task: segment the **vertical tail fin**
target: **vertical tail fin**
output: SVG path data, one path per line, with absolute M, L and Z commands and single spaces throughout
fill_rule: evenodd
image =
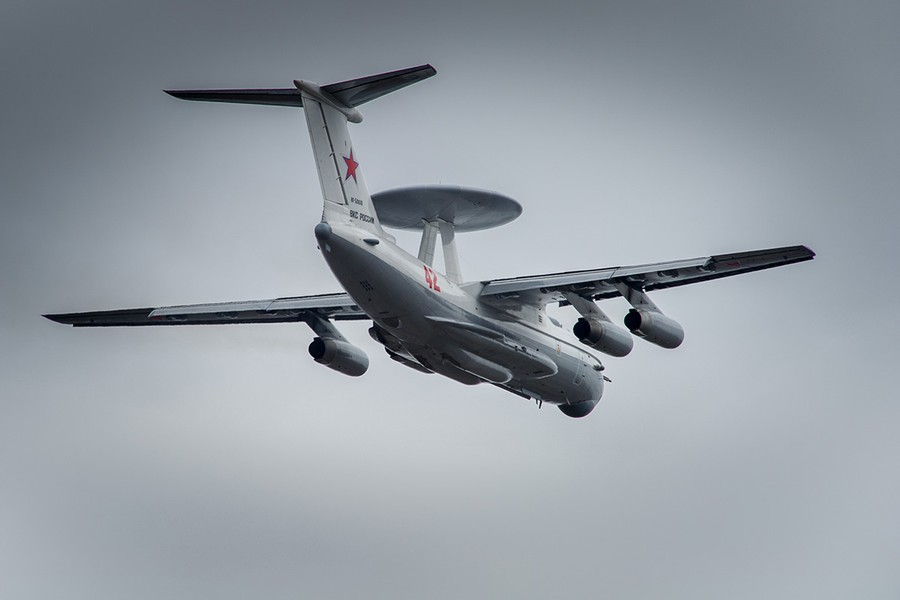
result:
M 349 133 L 348 122 L 358 116 L 313 84 L 299 80 L 296 85 L 301 90 L 306 119 L 324 201 L 323 220 L 327 222 L 347 222 L 380 235 L 382 231 L 364 179 L 358 154 L 354 149 Z
M 344 221 L 380 234 L 382 231 L 363 177 L 358 154 L 353 147 L 349 134 L 348 122 L 360 122 L 362 117 L 355 107 L 434 75 L 437 71 L 429 65 L 414 67 L 322 86 L 307 81 L 295 81 L 295 89 L 179 90 L 166 92 L 175 97 L 188 100 L 300 107 L 304 108 L 324 200 L 323 218 L 327 221 Z

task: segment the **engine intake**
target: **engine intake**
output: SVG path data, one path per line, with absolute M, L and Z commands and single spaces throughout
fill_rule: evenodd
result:
M 616 357 L 623 357 L 629 354 L 633 347 L 633 338 L 624 330 L 609 322 L 590 319 L 580 318 L 573 327 L 573 332 L 581 342 L 606 354 Z
M 363 375 L 367 371 L 369 364 L 369 359 L 363 350 L 345 341 L 335 339 L 315 337 L 308 348 L 309 353 L 315 361 L 341 373 L 355 377 Z
M 684 341 L 684 330 L 678 322 L 658 312 L 635 309 L 631 309 L 625 317 L 624 322 L 627 328 L 635 335 L 641 337 L 647 341 L 664 348 L 671 349 L 677 348 Z

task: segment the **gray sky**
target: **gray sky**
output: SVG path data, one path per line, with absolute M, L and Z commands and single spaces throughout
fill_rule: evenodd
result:
M 0 596 L 14 598 L 298 598 L 582 598 L 897 598 L 900 593 L 900 442 L 895 385 L 898 279 L 896 269 L 900 148 L 899 5 L 895 2 L 556 2 L 550 9 L 518 3 L 349 2 L 338 3 L 236 2 L 5 2 L 0 11 L 0 200 Z M 463 275 L 475 279 L 653 261 L 805 242 L 819 253 L 815 262 L 656 294 L 655 300 L 686 327 L 687 341 L 676 353 L 639 343 L 630 357 L 606 361 L 613 382 L 593 415 L 577 422 L 489 387 L 473 389 L 396 366 L 355 323 L 342 329 L 372 357 L 370 373 L 352 380 L 314 364 L 305 352 L 311 334 L 303 325 L 76 331 L 42 320 L 41 313 L 259 298 L 337 290 L 311 236 L 322 203 L 302 114 L 289 109 L 187 104 L 163 95 L 168 87 L 289 86 L 293 78 L 331 82 L 428 62 L 439 76 L 363 107 L 366 121 L 351 132 L 371 190 L 436 181 L 494 189 L 519 199 L 526 212 L 511 226 L 461 238 Z M 605 306 L 618 318 L 627 306 L 613 300 Z

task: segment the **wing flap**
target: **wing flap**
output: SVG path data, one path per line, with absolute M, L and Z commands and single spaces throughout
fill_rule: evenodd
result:
M 188 305 L 153 308 L 146 308 L 43 315 L 52 321 L 77 327 L 157 326 L 265 323 L 279 323 L 305 321 L 311 314 L 325 319 L 342 320 L 360 320 L 369 318 L 346 293 L 320 295 L 261 300 Z

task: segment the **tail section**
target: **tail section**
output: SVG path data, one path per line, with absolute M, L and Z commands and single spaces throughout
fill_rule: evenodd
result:
M 363 171 L 359 157 L 352 144 L 347 123 L 352 118 L 359 116 L 352 108 L 339 104 L 337 100 L 308 82 L 298 81 L 296 86 L 301 90 L 307 123 L 324 201 L 323 220 L 332 223 L 346 222 L 378 234 L 382 231 L 363 177 Z
M 328 94 L 344 106 L 354 108 L 389 93 L 435 75 L 436 71 L 430 64 L 414 67 L 322 86 L 321 90 Z M 294 88 L 237 89 L 201 90 L 167 90 L 166 92 L 174 97 L 186 100 L 298 107 L 303 107 L 301 90 Z
M 334 222 L 347 222 L 379 234 L 383 233 L 363 177 L 361 162 L 349 136 L 348 122 L 361 122 L 363 117 L 354 107 L 432 76 L 437 72 L 429 64 L 415 67 L 322 86 L 306 81 L 295 81 L 295 89 L 180 90 L 166 92 L 175 97 L 188 100 L 300 107 L 304 108 L 324 200 L 323 220 Z

